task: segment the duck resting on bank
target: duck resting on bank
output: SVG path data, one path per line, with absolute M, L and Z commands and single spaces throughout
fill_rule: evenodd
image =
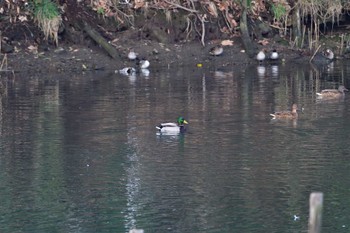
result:
M 344 91 L 348 91 L 348 89 L 344 87 L 346 86 L 341 85 L 337 88 L 339 89 L 325 89 L 320 92 L 321 93 L 316 93 L 318 99 L 336 99 L 344 97 L 345 95 Z
M 184 125 L 189 123 L 182 117 L 178 117 L 176 123 L 162 123 L 155 127 L 157 128 L 159 132 L 164 133 L 184 133 L 186 129 Z
M 223 53 L 223 49 L 222 45 L 219 45 L 212 47 L 209 52 L 210 55 L 214 56 L 218 56 L 222 54 Z
M 298 118 L 298 114 L 297 111 L 298 109 L 297 104 L 293 104 L 292 107 L 292 111 L 282 111 L 276 112 L 272 114 L 270 114 L 273 118 L 274 119 L 294 119 Z
M 271 52 L 269 59 L 270 57 L 270 60 L 278 60 L 279 56 L 279 55 L 276 49 L 272 49 L 274 50 Z
M 138 55 L 138 53 L 137 53 L 132 49 L 131 48 L 128 54 L 128 58 L 129 60 L 133 60 L 137 59 Z
M 260 63 L 262 63 L 265 59 L 266 58 L 265 49 L 264 49 L 260 51 L 259 52 L 256 56 L 256 60 Z

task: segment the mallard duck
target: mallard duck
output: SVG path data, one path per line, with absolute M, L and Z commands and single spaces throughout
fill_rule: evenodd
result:
M 256 57 L 256 58 L 259 62 L 260 63 L 264 61 L 266 57 L 264 50 L 263 50 L 259 51 L 259 52 Z
M 337 88 L 339 89 L 325 89 L 320 92 L 321 93 L 316 93 L 318 99 L 335 99 L 344 97 L 345 95 L 344 91 L 348 91 L 348 89 L 344 87 L 346 86 L 341 85 Z
M 294 119 L 298 118 L 298 114 L 297 111 L 298 109 L 297 104 L 293 104 L 292 107 L 292 111 L 284 111 L 276 112 L 272 114 L 270 114 L 273 118 L 274 119 Z
M 178 117 L 177 119 L 177 123 L 162 123 L 155 127 L 160 131 L 158 132 L 167 133 L 181 133 L 185 132 L 186 128 L 185 129 L 185 124 L 189 124 L 188 123 L 183 117 Z
M 222 45 L 218 45 L 216 46 L 211 48 L 209 52 L 210 55 L 217 56 L 221 55 L 223 53 L 223 49 Z
M 279 55 L 276 49 L 272 49 L 274 50 L 271 52 L 269 59 L 270 57 L 270 60 L 277 60 L 279 57 Z
M 132 49 L 131 49 L 128 54 L 128 59 L 133 60 L 134 60 L 138 57 L 138 53 L 137 53 Z

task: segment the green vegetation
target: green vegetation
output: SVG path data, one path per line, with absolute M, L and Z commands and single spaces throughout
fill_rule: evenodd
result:
M 285 6 L 280 3 L 276 3 L 278 4 L 272 4 L 272 11 L 274 15 L 274 17 L 277 21 L 281 21 L 286 15 L 287 11 L 285 7 Z
M 58 8 L 56 4 L 50 0 L 34 0 L 33 2 L 34 10 L 34 14 L 35 18 L 40 19 L 53 19 L 59 16 L 59 13 Z
M 60 15 L 59 12 L 58 7 L 55 3 L 50 0 L 34 0 L 33 3 L 33 11 L 35 20 L 44 33 L 46 39 L 50 39 L 49 38 L 53 39 L 56 43 L 57 46 L 58 44 L 58 31 L 62 20 Z
M 104 8 L 100 7 L 97 9 L 97 13 L 100 15 L 105 15 L 105 11 Z

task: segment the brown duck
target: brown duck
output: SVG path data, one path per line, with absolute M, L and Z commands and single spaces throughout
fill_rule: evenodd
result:
M 270 114 L 273 118 L 274 119 L 294 119 L 298 118 L 298 114 L 297 111 L 298 109 L 297 104 L 293 104 L 292 107 L 292 111 L 282 111 L 276 112 L 272 114 Z
M 325 89 L 320 92 L 321 93 L 316 93 L 318 99 L 335 99 L 344 97 L 345 95 L 344 91 L 349 91 L 342 85 L 340 85 L 338 89 Z

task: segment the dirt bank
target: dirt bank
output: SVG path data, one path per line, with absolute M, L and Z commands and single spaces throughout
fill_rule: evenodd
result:
M 58 46 L 49 41 L 45 41 L 42 33 L 34 23 L 14 23 L 9 27 L 6 21 L 0 22 L 0 29 L 2 33 L 2 50 L 1 59 L 3 63 L 2 69 L 27 74 L 39 74 L 53 72 L 78 73 L 93 70 L 104 70 L 113 71 L 128 66 L 135 66 L 135 62 L 127 60 L 127 54 L 130 49 L 134 49 L 140 56 L 148 59 L 151 63 L 150 69 L 157 69 L 170 66 L 196 66 L 200 64 L 204 67 L 213 67 L 242 66 L 258 62 L 252 58 L 248 57 L 244 50 L 239 31 L 232 33 L 226 33 L 219 30 L 219 21 L 206 23 L 205 40 L 201 39 L 201 33 L 195 32 L 189 33 L 184 30 L 187 24 L 178 13 L 172 22 L 167 22 L 164 14 L 148 13 L 148 16 L 138 15 L 133 26 L 115 28 L 115 24 L 97 17 L 91 9 L 72 1 L 61 1 L 65 8 L 64 18 Z M 264 47 L 268 52 L 275 48 L 280 54 L 280 62 L 298 61 L 305 62 L 312 56 L 304 51 L 295 50 L 288 48 L 288 40 L 278 37 L 278 31 L 271 29 L 266 38 L 252 37 L 256 48 L 256 53 Z M 117 56 L 113 58 L 83 31 L 79 23 L 86 22 L 117 51 Z M 224 51 L 222 55 L 216 57 L 209 55 L 209 50 L 214 46 L 225 40 L 233 43 L 224 47 Z
M 7 61 L 7 70 L 29 74 L 36 74 L 53 72 L 78 73 L 91 70 L 105 70 L 112 71 L 120 69 L 127 66 L 136 66 L 135 62 L 129 61 L 126 55 L 131 47 L 139 53 L 141 57 L 147 58 L 151 63 L 150 69 L 158 69 L 171 66 L 196 66 L 201 63 L 203 67 L 211 67 L 244 66 L 253 63 L 257 63 L 256 59 L 249 58 L 245 52 L 239 37 L 233 39 L 233 46 L 224 46 L 224 51 L 222 55 L 214 57 L 209 54 L 209 49 L 222 41 L 220 40 L 209 41 L 204 48 L 200 42 L 196 41 L 172 44 L 165 44 L 149 40 L 132 40 L 126 35 L 119 35 L 118 41 L 114 43 L 119 55 L 116 59 L 111 58 L 104 50 L 95 45 L 90 46 L 73 44 L 61 44 L 57 47 L 53 46 L 48 46 L 44 49 L 38 48 L 29 42 L 18 47 L 16 47 L 16 51 L 6 54 Z M 276 46 L 273 41 L 270 41 L 271 46 L 265 46 L 269 51 L 269 47 L 277 47 L 282 59 L 287 62 L 293 60 L 302 58 L 301 52 L 281 46 Z M 5 55 L 2 55 L 3 60 Z

